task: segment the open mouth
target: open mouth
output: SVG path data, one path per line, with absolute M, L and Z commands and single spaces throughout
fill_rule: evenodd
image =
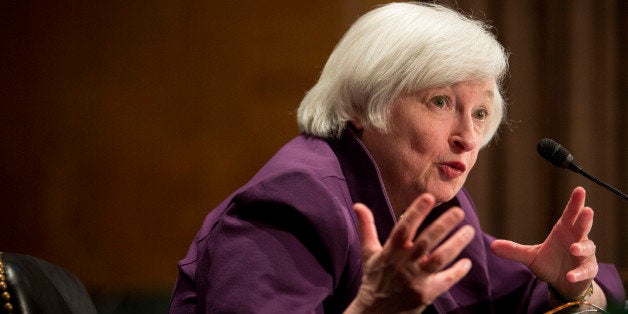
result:
M 461 162 L 447 162 L 443 164 L 443 165 L 451 168 L 461 172 L 465 172 L 466 168 L 465 164 Z
M 440 170 L 442 174 L 451 179 L 457 178 L 458 177 L 462 175 L 466 170 L 466 166 L 465 164 L 461 162 L 454 161 L 452 162 L 448 162 L 440 163 L 439 166 L 439 170 Z

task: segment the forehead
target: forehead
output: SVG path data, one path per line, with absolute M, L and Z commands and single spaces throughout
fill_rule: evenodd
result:
M 423 94 L 440 93 L 438 92 L 447 93 L 451 93 L 456 95 L 454 96 L 478 96 L 484 98 L 489 98 L 492 100 L 495 96 L 496 83 L 492 80 L 488 80 L 486 81 L 464 81 L 456 83 L 452 85 L 442 86 L 438 86 L 426 88 L 418 91 L 418 93 Z

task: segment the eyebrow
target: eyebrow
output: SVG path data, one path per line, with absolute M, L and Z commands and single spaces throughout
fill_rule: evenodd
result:
M 490 97 L 490 98 L 494 99 L 494 97 L 495 93 L 494 93 L 493 89 L 489 89 L 491 90 L 485 90 L 484 93 L 485 95 Z

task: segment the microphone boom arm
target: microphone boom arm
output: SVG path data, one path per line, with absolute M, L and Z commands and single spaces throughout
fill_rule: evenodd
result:
M 604 182 L 589 174 L 583 170 L 580 170 L 578 173 L 598 184 L 613 192 L 624 199 L 624 200 L 628 200 L 628 195 Z

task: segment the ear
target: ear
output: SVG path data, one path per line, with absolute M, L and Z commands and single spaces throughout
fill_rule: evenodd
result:
M 361 131 L 365 128 L 364 127 L 360 119 L 358 118 L 352 118 L 350 121 L 355 128 L 359 131 Z

